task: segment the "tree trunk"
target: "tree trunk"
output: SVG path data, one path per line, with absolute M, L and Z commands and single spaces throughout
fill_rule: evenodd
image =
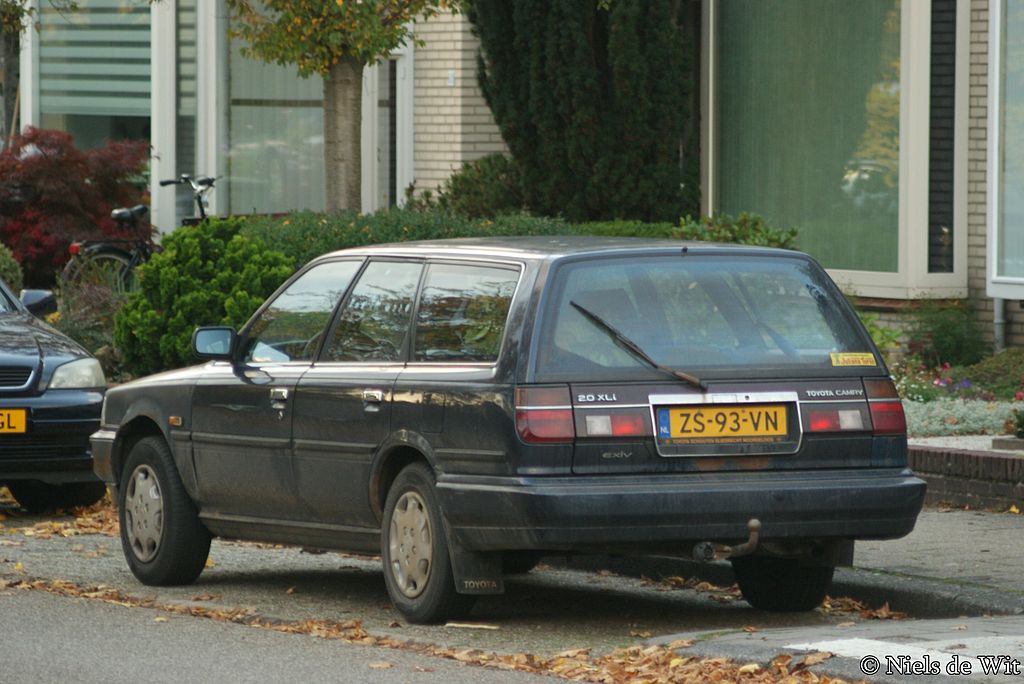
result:
M 362 63 L 355 60 L 343 60 L 333 65 L 324 82 L 324 141 L 326 193 L 325 197 L 327 212 L 343 209 L 361 210 L 361 149 Z
M 17 99 L 19 68 L 19 35 L 4 32 L 0 29 L 0 150 L 4 149 L 7 140 L 10 135 L 10 127 L 14 113 L 14 109 Z

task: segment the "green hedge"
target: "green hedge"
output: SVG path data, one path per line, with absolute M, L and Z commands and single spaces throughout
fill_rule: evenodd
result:
M 300 212 L 281 217 L 251 217 L 246 219 L 242 229 L 243 235 L 260 239 L 291 257 L 296 267 L 323 253 L 345 248 L 374 244 L 420 240 L 483 236 L 534 235 L 553 235 L 571 232 L 567 224 L 559 220 L 534 217 L 522 214 L 500 216 L 494 219 L 471 219 L 440 211 L 423 212 L 399 209 L 393 209 L 370 214 L 345 211 L 332 214 Z
M 350 211 L 331 214 L 300 212 L 280 217 L 247 217 L 241 229 L 243 236 L 258 238 L 289 256 L 296 267 L 321 254 L 344 248 L 374 244 L 417 240 L 484 236 L 535 235 L 590 235 L 682 239 L 702 239 L 711 241 L 785 247 L 794 247 L 795 230 L 784 231 L 773 229 L 758 217 L 745 214 L 736 219 L 726 216 L 696 221 L 687 218 L 679 225 L 668 223 L 647 223 L 636 221 L 593 222 L 572 224 L 562 220 L 519 214 L 504 215 L 489 219 L 473 219 L 443 211 L 422 211 L 394 209 L 370 214 L 361 214 Z
M 151 373 L 192 363 L 191 337 L 196 327 L 206 325 L 229 325 L 240 328 L 258 307 L 293 271 L 291 260 L 279 252 L 267 248 L 262 241 L 239 236 L 240 220 L 209 220 L 199 225 L 179 228 L 163 240 L 163 251 L 155 255 L 139 272 L 140 288 L 116 314 L 114 321 L 114 340 L 129 372 L 136 375 Z
M 11 251 L 5 244 L 0 243 L 0 280 L 4 281 L 16 296 L 18 296 L 23 286 L 23 276 L 21 267 Z

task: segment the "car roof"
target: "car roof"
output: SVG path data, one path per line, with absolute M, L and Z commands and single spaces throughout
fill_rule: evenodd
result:
M 802 253 L 784 249 L 695 241 L 625 237 L 567 235 L 563 236 L 496 236 L 414 241 L 363 246 L 340 250 L 324 255 L 319 258 L 359 255 L 420 256 L 507 257 L 536 260 L 550 260 L 587 255 L 600 256 L 613 256 L 641 252 L 670 253 L 679 251 L 739 255 L 756 254 L 807 258 Z

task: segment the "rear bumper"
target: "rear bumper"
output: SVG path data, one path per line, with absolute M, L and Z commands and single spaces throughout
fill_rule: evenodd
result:
M 701 541 L 733 543 L 747 538 L 746 524 L 752 517 L 762 521 L 762 541 L 786 541 L 832 539 L 890 539 L 904 536 L 912 530 L 924 501 L 926 485 L 908 470 L 882 469 L 815 473 L 733 473 L 646 477 L 494 478 L 442 475 L 437 488 L 455 541 L 473 550 L 530 549 L 557 551 L 637 551 L 671 548 Z

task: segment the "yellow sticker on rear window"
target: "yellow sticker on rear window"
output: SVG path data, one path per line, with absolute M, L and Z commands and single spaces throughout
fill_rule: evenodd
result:
M 838 353 L 834 352 L 830 354 L 832 365 L 835 367 L 843 367 L 864 366 L 873 367 L 877 365 L 874 354 L 870 353 Z

